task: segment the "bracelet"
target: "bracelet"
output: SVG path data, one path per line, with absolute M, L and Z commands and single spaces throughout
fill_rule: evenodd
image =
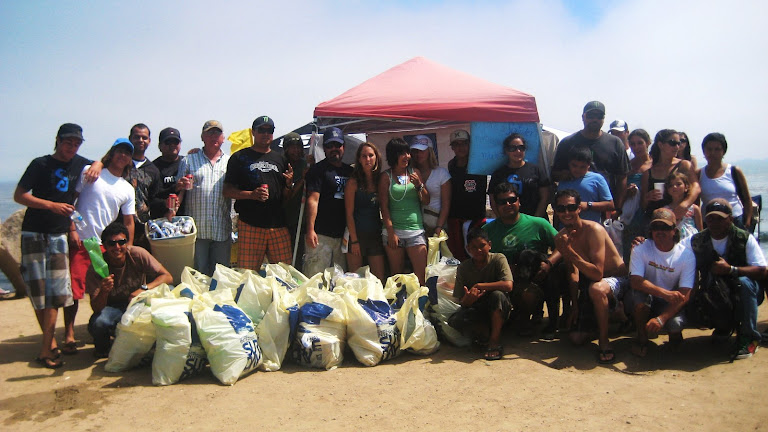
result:
M 420 186 L 416 188 L 419 191 L 417 192 L 422 192 L 420 191 L 424 190 L 424 186 L 422 183 Z
M 551 262 L 548 258 L 543 261 L 548 264 L 551 269 L 553 266 L 552 262 Z
M 659 324 L 659 325 L 663 327 L 664 325 L 663 321 L 657 316 L 655 319 L 656 319 Z
M 730 269 L 730 275 L 733 276 L 738 276 L 738 268 L 735 266 L 731 266 Z
M 357 244 L 360 242 L 358 241 L 353 241 L 349 243 L 350 245 Z

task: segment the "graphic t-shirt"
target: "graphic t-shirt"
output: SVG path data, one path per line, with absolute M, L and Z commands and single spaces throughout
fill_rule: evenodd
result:
M 449 213 L 449 218 L 455 218 L 469 220 L 475 220 L 485 218 L 487 180 L 487 176 L 481 175 L 468 174 L 466 165 L 462 167 L 456 166 L 455 158 L 448 162 L 448 168 L 452 181 L 452 195 Z
M 282 202 L 285 185 L 283 174 L 287 169 L 288 164 L 283 155 L 273 151 L 266 153 L 259 152 L 250 147 L 240 150 L 231 156 L 227 165 L 227 170 L 224 181 L 241 190 L 251 191 L 266 184 L 269 192 L 269 198 L 264 202 L 253 200 L 236 200 L 235 209 L 239 214 L 239 220 L 258 228 L 275 228 L 287 226 Z
M 34 197 L 50 201 L 73 204 L 75 199 L 76 189 L 83 167 L 92 162 L 76 154 L 69 162 L 59 161 L 49 154 L 35 159 L 31 162 L 22 176 L 18 184 L 24 191 L 30 191 Z M 63 233 L 68 232 L 72 222 L 68 216 L 59 215 L 44 209 L 28 208 L 25 214 L 22 226 L 23 231 L 43 233 Z
M 319 192 L 318 208 L 315 223 L 315 233 L 336 238 L 342 237 L 346 226 L 344 199 L 344 189 L 347 181 L 352 172 L 352 167 L 344 163 L 339 167 L 334 166 L 325 159 L 316 164 L 308 171 L 306 182 L 308 195 L 313 192 Z
M 491 252 L 503 253 L 508 259 L 510 266 L 515 264 L 520 253 L 527 248 L 546 254 L 549 249 L 555 249 L 554 238 L 558 231 L 545 219 L 520 213 L 518 221 L 514 224 L 508 225 L 497 219 L 483 226 L 484 230 L 488 233 L 492 245 Z
M 488 194 L 492 196 L 497 185 L 505 181 L 514 185 L 517 189 L 520 200 L 520 212 L 529 215 L 535 215 L 536 210 L 540 199 L 539 188 L 549 186 L 550 181 L 543 169 L 535 164 L 527 163 L 519 168 L 512 168 L 505 165 L 497 169 L 492 175 L 489 183 Z
M 696 270 L 695 257 L 691 248 L 683 242 L 678 242 L 669 252 L 663 252 L 657 249 L 653 240 L 649 239 L 633 249 L 630 261 L 630 276 L 640 276 L 657 286 L 670 291 L 680 287 L 689 288 L 693 287 Z

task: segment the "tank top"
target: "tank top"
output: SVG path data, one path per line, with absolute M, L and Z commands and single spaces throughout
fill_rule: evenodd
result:
M 376 192 L 368 192 L 361 188 L 358 188 L 355 193 L 354 202 L 354 210 L 353 214 L 356 230 L 359 232 L 377 232 L 381 230 L 381 222 L 379 210 L 379 203 Z
M 713 179 L 708 177 L 706 171 L 706 166 L 701 169 L 700 183 L 701 191 L 701 198 L 704 206 L 712 199 L 717 198 L 722 198 L 728 201 L 732 207 L 734 217 L 740 217 L 743 213 L 743 207 L 736 191 L 736 185 L 732 175 L 732 164 L 726 164 L 723 175 Z
M 389 208 L 391 221 L 394 229 L 403 230 L 423 230 L 423 226 L 421 209 L 421 205 L 418 194 L 414 185 L 409 181 L 404 185 L 394 176 L 391 169 L 386 171 L 390 180 L 389 195 Z M 407 172 L 410 174 L 412 170 L 410 167 Z
M 651 169 L 648 171 L 649 175 L 648 187 L 647 190 L 649 192 L 653 190 L 655 183 L 666 183 L 666 178 L 670 175 L 677 172 L 682 161 L 682 160 L 672 167 L 672 170 L 662 179 L 653 178 Z M 671 203 L 671 197 L 668 197 L 665 193 L 665 196 L 661 200 L 657 201 L 648 201 L 646 208 L 646 214 L 650 216 L 653 211 L 659 208 L 667 206 Z

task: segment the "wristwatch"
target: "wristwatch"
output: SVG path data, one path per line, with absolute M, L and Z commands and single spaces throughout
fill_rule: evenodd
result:
M 587 209 L 590 210 L 591 210 L 593 206 L 593 202 L 592 201 L 588 201 L 590 202 L 587 202 Z
M 140 288 L 141 290 L 146 291 L 148 290 L 148 286 L 146 284 L 142 284 Z

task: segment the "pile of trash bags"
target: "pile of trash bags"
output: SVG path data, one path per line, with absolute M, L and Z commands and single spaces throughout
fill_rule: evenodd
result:
M 457 263 L 445 257 L 427 268 L 427 286 L 421 286 L 413 273 L 391 276 L 384 285 L 364 267 L 356 273 L 345 273 L 337 266 L 309 278 L 291 266 L 284 264 L 266 264 L 259 272 L 229 268 L 218 264 L 212 277 L 208 277 L 188 267 L 183 271 L 180 284 L 175 287 L 164 285 L 143 292 L 132 300 L 119 324 L 105 369 L 110 372 L 118 372 L 152 362 L 152 382 L 157 385 L 169 385 L 208 369 L 222 384 L 233 385 L 239 379 L 255 371 L 278 371 L 287 358 L 302 366 L 330 370 L 342 364 L 347 345 L 360 364 L 373 366 L 396 357 L 405 351 L 418 355 L 430 355 L 440 348 L 439 335 L 457 346 L 469 345 L 469 339 L 447 325 L 448 318 L 459 307 L 451 298 Z

